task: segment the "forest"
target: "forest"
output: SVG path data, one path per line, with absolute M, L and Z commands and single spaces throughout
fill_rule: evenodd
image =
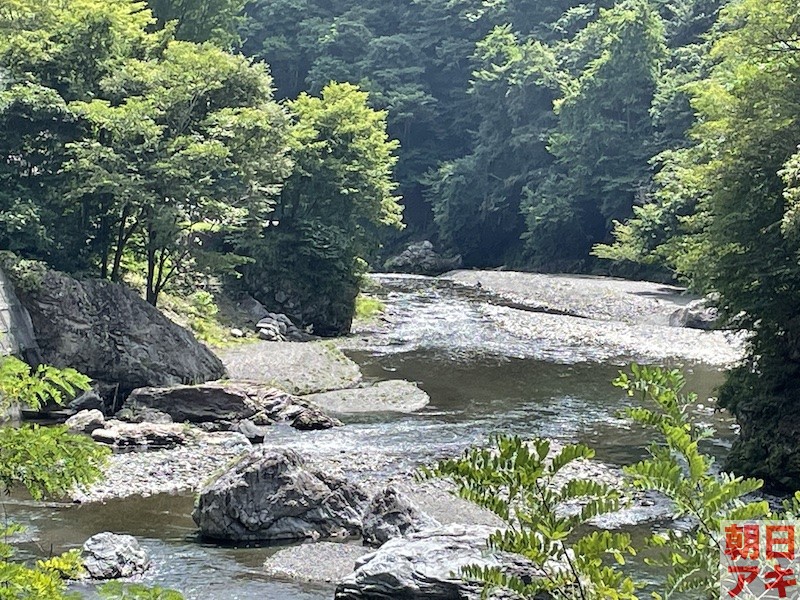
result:
M 40 265 L 75 276 L 125 284 L 157 308 L 206 291 L 230 298 L 251 297 L 268 310 L 286 315 L 302 331 L 330 338 L 350 333 L 369 272 L 381 272 L 386 260 L 414 242 L 428 240 L 447 257 L 459 257 L 463 268 L 614 277 L 682 286 L 714 304 L 722 331 L 745 332 L 743 357 L 725 373 L 717 398 L 741 428 L 724 465 L 738 476 L 758 478 L 782 493 L 800 488 L 800 179 L 800 6 L 786 0 L 377 0 L 0 0 L 0 266 L 21 273 Z M 617 386 L 659 402 L 664 419 L 633 412 L 630 417 L 661 432 L 670 450 L 712 472 L 694 453 L 702 439 L 681 440 L 686 413 L 676 410 L 682 379 L 646 370 Z M 475 488 L 485 456 L 472 455 L 472 474 L 456 462 L 440 464 L 437 473 L 460 483 L 466 497 L 490 507 L 491 478 Z M 507 439 L 501 451 L 525 455 L 540 476 L 546 467 Z M 527 594 L 523 585 L 484 571 L 483 579 Z M 718 494 L 727 501 L 750 492 L 747 480 Z M 593 541 L 606 553 L 625 540 Z M 24 369 L 0 374 L 21 381 L 32 375 Z M 523 538 L 505 542 L 514 551 L 533 542 Z M 629 584 L 596 576 L 611 588 Z M 656 475 L 642 466 L 638 483 Z M 29 402 L 39 406 L 49 389 Z M 583 490 L 601 497 L 610 490 Z M 712 483 L 698 477 L 697 490 Z

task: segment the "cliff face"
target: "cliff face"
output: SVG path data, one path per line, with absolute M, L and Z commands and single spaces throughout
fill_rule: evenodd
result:
M 18 355 L 34 361 L 38 358 L 38 348 L 30 316 L 19 300 L 10 281 L 4 272 L 0 268 L 0 356 L 10 355 Z

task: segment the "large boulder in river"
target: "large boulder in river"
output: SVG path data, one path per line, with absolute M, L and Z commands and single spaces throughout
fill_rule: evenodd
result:
M 238 459 L 227 469 L 201 489 L 192 517 L 205 538 L 232 541 L 268 541 L 329 538 L 359 535 L 361 531 L 361 515 L 368 498 L 362 490 L 342 477 L 309 468 L 298 454 L 289 450 L 274 450 L 258 446 Z
M 363 516 L 363 523 L 362 528 L 364 541 L 369 544 L 379 546 L 391 539 L 426 529 L 432 529 L 438 527 L 439 523 L 418 509 L 416 505 L 406 496 L 398 491 L 391 485 L 377 492 L 371 499 Z
M 209 349 L 195 340 L 191 333 L 171 321 L 132 290 L 122 285 L 97 279 L 77 280 L 60 272 L 43 271 L 34 285 L 17 286 L 17 296 L 30 315 L 43 362 L 59 367 L 72 367 L 97 380 L 118 384 L 122 396 L 139 387 L 205 382 L 221 378 L 225 373 L 222 363 Z
M 300 410 L 296 410 L 299 404 L 301 410 L 307 406 L 295 397 L 269 385 L 250 382 L 229 381 L 225 382 L 212 382 L 191 386 L 183 385 L 160 388 L 147 387 L 134 390 L 126 401 L 125 408 L 131 409 L 134 413 L 143 409 L 152 409 L 169 414 L 174 421 L 198 423 L 218 421 L 231 421 L 236 422 L 247 419 L 258 425 L 265 425 L 273 422 L 296 417 Z
M 461 525 L 450 525 L 436 530 L 428 530 L 389 540 L 376 551 L 361 558 L 356 564 L 356 569 L 337 586 L 335 600 L 382 600 L 388 598 L 401 598 L 405 600 L 472 600 L 480 597 L 480 585 L 465 581 L 456 574 L 461 568 L 471 565 L 482 567 L 499 567 L 524 579 L 537 576 L 535 565 L 519 556 L 510 554 L 496 555 L 487 549 L 487 538 L 494 530 L 484 527 L 468 527 Z
M 430 398 L 426 392 L 418 387 L 415 383 L 403 380 L 387 380 L 363 387 L 330 391 L 306 396 L 303 398 L 329 412 L 344 414 L 393 412 L 408 413 L 420 410 L 429 404 Z
M 448 259 L 435 252 L 433 244 L 427 240 L 411 244 L 398 255 L 387 260 L 384 265 L 386 271 L 391 272 L 435 276 L 452 270 L 459 269 L 462 265 L 461 255 Z
M 82 549 L 81 556 L 85 568 L 90 577 L 94 579 L 105 579 L 126 578 L 143 573 L 150 567 L 150 560 L 146 551 L 141 548 L 137 540 L 129 535 L 119 535 L 108 532 L 104 532 L 95 535 L 85 542 Z
M 718 310 L 708 298 L 696 300 L 677 310 L 670 315 L 669 322 L 672 327 L 684 327 L 705 330 L 711 330 L 716 328 L 718 324 L 719 316 Z

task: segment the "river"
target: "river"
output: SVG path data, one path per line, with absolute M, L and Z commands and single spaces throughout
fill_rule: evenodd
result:
M 509 294 L 493 295 L 472 283 L 386 276 L 378 279 L 381 286 L 375 293 L 388 305 L 384 320 L 359 326 L 355 335 L 339 343 L 346 353 L 361 366 L 365 378 L 375 380 L 402 378 L 417 382 L 430 396 L 431 404 L 415 414 L 369 414 L 347 417 L 345 427 L 298 438 L 295 432 L 277 428 L 273 445 L 290 445 L 303 454 L 350 455 L 356 450 L 376 466 L 371 476 L 379 478 L 412 471 L 417 464 L 457 453 L 470 444 L 483 443 L 493 432 L 517 433 L 526 437 L 543 436 L 563 442 L 581 441 L 597 449 L 599 459 L 614 467 L 641 459 L 648 436 L 617 416 L 630 401 L 609 383 L 628 359 L 640 359 L 685 367 L 689 388 L 697 392 L 701 401 L 695 409 L 698 418 L 714 425 L 719 433 L 706 446 L 715 455 L 723 457 L 736 430 L 728 416 L 711 409 L 714 388 L 722 381 L 721 366 L 737 354 L 736 345 L 717 335 L 665 327 L 662 316 L 686 301 L 673 290 L 653 286 L 639 297 L 659 308 L 625 304 L 627 312 L 616 320 L 613 315 L 584 315 L 573 305 L 561 315 L 549 305 L 530 306 Z M 190 599 L 222 599 L 331 600 L 333 586 L 271 581 L 260 570 L 272 547 L 225 547 L 201 542 L 191 519 L 191 496 L 161 496 L 76 506 L 10 500 L 5 506 L 10 517 L 28 527 L 29 540 L 21 545 L 24 555 L 31 556 L 78 547 L 92 534 L 107 530 L 135 535 L 152 556 L 155 567 L 143 581 L 179 589 Z M 660 345 L 677 352 L 658 354 Z M 633 526 L 640 538 L 647 528 Z M 91 596 L 91 588 L 77 588 Z M 705 364 L 696 358 L 712 357 Z

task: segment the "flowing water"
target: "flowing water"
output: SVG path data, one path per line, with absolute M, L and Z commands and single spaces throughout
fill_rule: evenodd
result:
M 618 412 L 631 402 L 610 384 L 626 356 L 609 359 L 602 348 L 559 345 L 556 339 L 538 340 L 498 330 L 488 315 L 494 309 L 484 297 L 430 279 L 385 278 L 382 295 L 387 304 L 390 323 L 365 328 L 342 346 L 361 367 L 366 378 L 375 380 L 401 378 L 416 381 L 431 396 L 430 406 L 412 415 L 372 414 L 346 418 L 347 427 L 307 435 L 278 428 L 269 444 L 290 444 L 302 454 L 351 454 L 354 448 L 375 463 L 373 477 L 378 478 L 412 470 L 419 463 L 454 454 L 499 432 L 516 433 L 526 437 L 543 436 L 566 442 L 582 441 L 597 449 L 600 461 L 623 466 L 642 457 L 647 435 L 618 417 Z M 198 539 L 191 517 L 192 498 L 187 495 L 124 499 L 100 505 L 45 505 L 15 500 L 5 503 L 9 517 L 29 527 L 23 553 L 32 556 L 79 547 L 88 537 L 102 530 L 133 534 L 149 550 L 156 566 L 144 581 L 176 588 L 192 599 L 222 599 L 331 600 L 333 587 L 271 581 L 261 573 L 261 566 L 274 547 L 229 547 L 207 544 Z M 709 442 L 709 450 L 722 457 L 733 436 L 732 423 L 725 415 L 714 412 L 708 399 L 723 377 L 719 369 L 691 363 L 685 366 L 689 388 L 699 393 L 698 417 L 716 426 L 719 434 Z M 570 317 L 547 314 L 542 319 L 574 319 Z M 639 537 L 646 529 L 634 529 Z

